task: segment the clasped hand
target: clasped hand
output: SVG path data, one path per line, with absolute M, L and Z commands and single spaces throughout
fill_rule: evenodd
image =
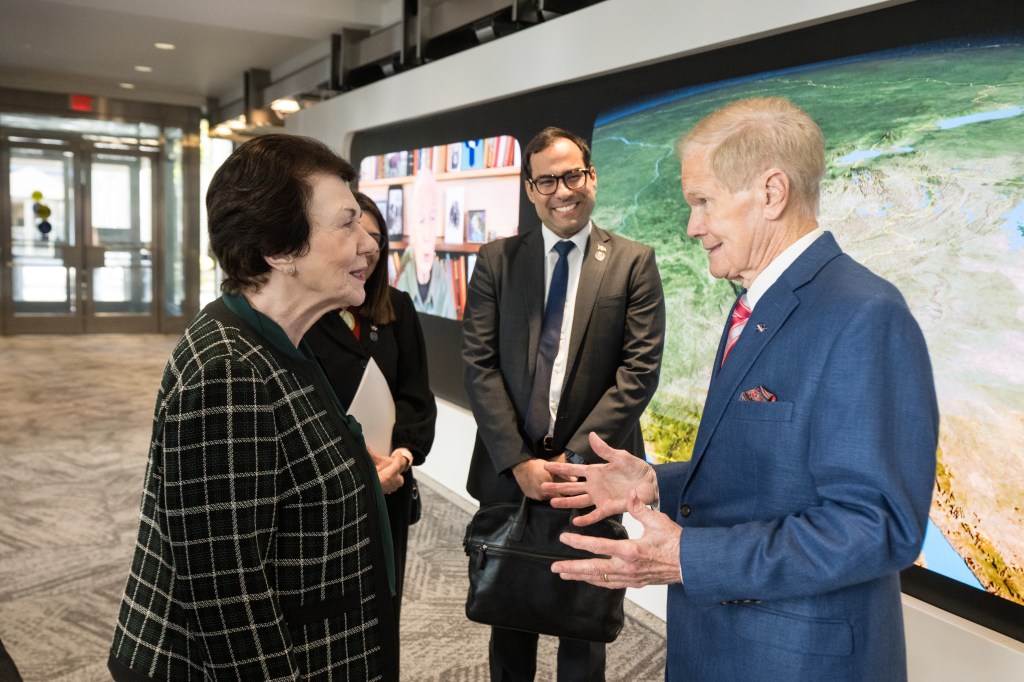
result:
M 551 570 L 565 580 L 579 580 L 607 588 L 638 587 L 653 584 L 681 583 L 679 552 L 682 529 L 667 516 L 648 507 L 658 501 L 657 481 L 652 467 L 642 460 L 622 450 L 615 450 L 592 432 L 589 441 L 595 454 L 608 463 L 604 464 L 576 465 L 558 462 L 547 462 L 544 466 L 549 473 L 565 480 L 548 482 L 541 485 L 544 494 L 551 496 L 552 507 L 578 509 L 594 506 L 593 511 L 573 519 L 576 526 L 588 525 L 611 515 L 627 512 L 641 524 L 644 533 L 638 538 L 621 540 L 591 537 L 573 533 L 563 533 L 559 539 L 569 546 L 604 557 L 554 562 Z
M 552 475 L 546 468 L 546 464 L 553 462 L 558 463 L 565 463 L 565 454 L 563 453 L 550 460 L 532 458 L 519 463 L 512 468 L 512 472 L 521 490 L 526 497 L 536 500 L 550 500 L 554 493 L 546 492 L 544 486 L 563 480 Z
M 408 460 L 396 451 L 389 457 L 383 457 L 370 452 L 371 457 L 375 465 L 383 492 L 389 494 L 401 488 L 404 483 L 403 473 L 406 469 Z

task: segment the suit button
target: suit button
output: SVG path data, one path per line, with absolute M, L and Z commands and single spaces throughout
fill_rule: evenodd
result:
M 683 505 L 680 509 L 680 514 L 685 518 L 690 516 L 692 511 L 690 505 Z
M 360 360 L 360 366 L 363 370 L 364 369 L 367 367 L 367 362 L 364 358 L 363 360 Z

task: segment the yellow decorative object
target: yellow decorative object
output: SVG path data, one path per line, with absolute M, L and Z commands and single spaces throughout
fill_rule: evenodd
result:
M 354 329 L 355 323 L 355 319 L 353 313 L 346 309 L 339 312 L 339 314 L 343 320 L 350 330 Z

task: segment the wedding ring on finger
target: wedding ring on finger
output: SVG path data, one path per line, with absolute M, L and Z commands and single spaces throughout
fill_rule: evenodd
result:
M 603 580 L 605 583 L 609 582 L 609 581 L 607 573 L 603 573 L 605 574 L 602 574 Z

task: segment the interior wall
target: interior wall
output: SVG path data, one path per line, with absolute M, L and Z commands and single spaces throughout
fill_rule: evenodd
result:
M 868 10 L 903 3 L 856 0 L 790 0 L 784 3 L 763 3 L 750 0 L 720 0 L 715 3 L 695 3 L 672 0 L 607 0 L 591 7 L 353 91 L 287 118 L 287 132 L 317 137 L 347 155 L 354 132 L 497 100 L 543 88 L 735 43 Z M 973 679 L 1024 679 L 1024 645 L 912 598 L 904 597 L 910 679 L 933 682 Z M 475 426 L 470 412 L 442 400 L 439 411 L 438 438 L 423 471 L 463 497 Z M 630 598 L 664 618 L 664 588 L 630 591 Z
M 788 0 L 784 3 L 766 3 L 749 0 L 718 0 L 714 2 L 681 2 L 677 0 L 608 0 L 463 52 L 365 86 L 292 115 L 285 120 L 287 132 L 319 137 L 345 155 L 349 149 L 352 135 L 357 131 L 500 99 L 556 84 L 578 80 L 747 40 L 868 10 L 900 4 L 900 0 Z

